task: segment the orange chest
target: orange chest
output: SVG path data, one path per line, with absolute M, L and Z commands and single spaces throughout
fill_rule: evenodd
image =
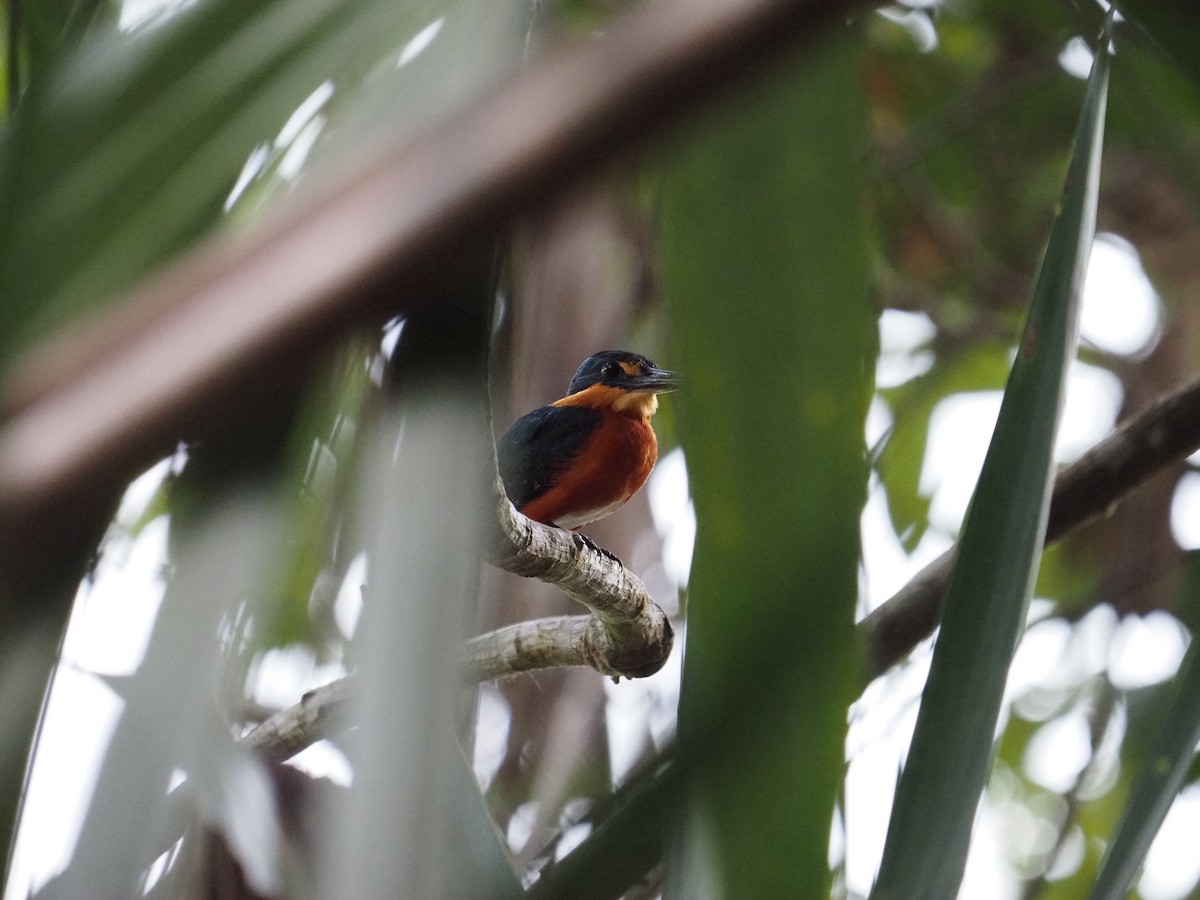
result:
M 658 448 L 655 433 L 647 421 L 616 414 L 607 414 L 603 424 L 581 454 L 573 468 L 578 474 L 580 491 L 585 494 L 589 488 L 598 500 L 620 499 L 623 503 L 645 483 L 656 461 Z
M 606 412 L 603 422 L 549 492 L 531 504 L 526 514 L 568 529 L 575 528 L 608 515 L 627 501 L 645 483 L 657 459 L 657 439 L 647 420 Z

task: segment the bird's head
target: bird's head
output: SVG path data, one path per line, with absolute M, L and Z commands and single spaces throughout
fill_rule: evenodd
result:
M 575 405 L 602 408 L 606 407 L 620 413 L 649 417 L 657 408 L 657 394 L 672 391 L 679 387 L 680 379 L 678 374 L 659 368 L 645 356 L 623 351 L 602 351 L 591 356 L 583 362 L 570 382 L 567 396 L 554 405 Z

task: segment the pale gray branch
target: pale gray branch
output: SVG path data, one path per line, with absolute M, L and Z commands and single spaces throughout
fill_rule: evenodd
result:
M 595 616 L 550 617 L 516 623 L 470 639 L 465 646 L 464 675 L 467 680 L 477 682 L 497 679 L 523 672 L 541 669 L 590 665 L 589 659 L 594 653 L 593 644 L 597 634 L 604 634 Z
M 592 611 L 592 615 L 552 617 L 512 624 L 466 641 L 462 666 L 465 681 L 476 683 L 540 669 L 585 665 L 611 677 L 645 677 L 661 669 L 673 646 L 673 630 L 664 611 L 650 597 L 643 583 L 617 560 L 590 546 L 579 535 L 527 519 L 511 505 L 496 477 L 493 494 L 498 519 L 488 552 L 492 563 L 508 571 L 552 583 Z M 243 741 L 276 761 L 286 759 L 313 743 L 351 725 L 341 715 L 352 687 L 352 675 L 306 693 L 298 704 L 274 714 L 246 735 Z
M 306 692 L 299 703 L 273 714 L 245 735 L 242 739 L 242 743 L 261 752 L 270 759 L 277 761 L 286 760 L 325 737 L 343 730 L 353 724 L 343 720 L 346 703 L 353 688 L 353 676 L 348 676 Z
M 644 677 L 658 671 L 666 661 L 673 643 L 673 633 L 665 612 L 651 599 L 643 583 L 617 560 L 595 550 L 576 534 L 532 521 L 515 510 L 497 484 L 496 508 L 500 530 L 491 547 L 491 562 L 501 568 L 523 577 L 533 577 L 555 585 L 592 611 L 595 621 L 580 640 L 581 660 L 572 664 L 588 665 L 610 676 Z

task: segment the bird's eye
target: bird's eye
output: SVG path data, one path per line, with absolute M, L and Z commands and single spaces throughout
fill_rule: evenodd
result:
M 602 377 L 606 379 L 612 379 L 617 377 L 621 372 L 620 368 L 615 362 L 609 361 L 604 364 L 601 371 Z

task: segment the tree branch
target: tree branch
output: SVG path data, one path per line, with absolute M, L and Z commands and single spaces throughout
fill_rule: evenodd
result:
M 592 622 L 582 629 L 577 624 L 563 625 L 563 633 L 554 652 L 565 658 L 574 654 L 572 665 L 589 665 L 606 676 L 644 677 L 659 671 L 669 655 L 674 635 L 665 613 L 651 598 L 642 582 L 619 561 L 594 549 L 577 534 L 532 521 L 515 510 L 501 490 L 495 501 L 500 532 L 495 535 L 490 550 L 491 563 L 522 577 L 532 577 L 553 584 L 592 611 Z M 551 646 L 543 629 L 543 648 Z M 575 622 L 570 616 L 561 623 Z M 524 666 L 520 671 L 537 666 Z
M 497 474 L 493 481 L 492 500 L 497 515 L 487 551 L 491 564 L 523 577 L 534 577 L 556 586 L 592 611 L 592 615 L 552 617 L 513 624 L 468 640 L 464 647 L 463 678 L 471 684 L 545 668 L 588 666 L 614 678 L 650 676 L 663 667 L 673 647 L 673 630 L 664 611 L 653 601 L 642 582 L 621 563 L 572 532 L 535 522 L 518 512 L 509 501 Z M 351 675 L 305 693 L 300 702 L 269 717 L 245 736 L 243 742 L 277 761 L 284 761 L 322 738 L 352 725 L 344 719 L 344 710 L 355 676 Z
M 571 533 L 532 522 L 497 497 L 501 534 L 493 538 L 492 558 L 501 568 L 554 583 L 594 610 L 595 615 L 536 620 L 503 628 L 467 641 L 464 665 L 465 678 L 475 682 L 552 666 L 589 665 L 606 674 L 636 677 L 657 671 L 670 652 L 672 633 L 664 613 L 651 601 L 640 581 L 615 561 L 589 549 Z M 1047 533 L 1047 543 L 1107 511 L 1138 486 L 1200 448 L 1200 381 L 1199 377 L 1133 417 L 1056 477 Z M 948 551 L 914 577 L 907 585 L 858 624 L 858 634 L 866 650 L 866 681 L 884 674 L 936 628 L 954 551 Z M 277 758 L 284 759 L 327 734 L 344 691 L 343 680 L 308 693 L 298 705 L 274 715 L 246 737 L 246 742 Z

